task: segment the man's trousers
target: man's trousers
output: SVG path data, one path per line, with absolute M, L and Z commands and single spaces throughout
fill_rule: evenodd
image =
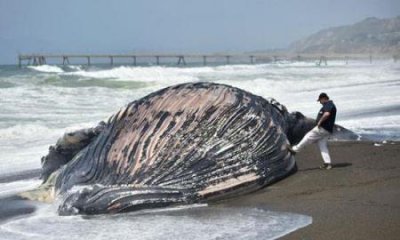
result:
M 329 136 L 330 136 L 330 132 L 321 127 L 316 126 L 306 134 L 303 138 L 297 145 L 293 146 L 293 150 L 296 152 L 302 151 L 300 150 L 307 145 L 314 143 L 317 143 L 321 152 L 322 157 L 325 164 L 331 164 L 331 160 L 327 144 Z

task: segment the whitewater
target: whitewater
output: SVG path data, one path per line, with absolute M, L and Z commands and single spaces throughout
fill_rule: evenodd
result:
M 107 118 L 128 103 L 159 89 L 180 83 L 201 81 L 221 83 L 238 87 L 265 98 L 274 98 L 287 107 L 289 111 L 299 111 L 309 117 L 314 118 L 321 105 L 315 100 L 320 92 L 327 92 L 338 108 L 337 123 L 355 132 L 361 137 L 375 141 L 400 140 L 400 64 L 389 61 L 370 62 L 356 62 L 330 61 L 327 66 L 318 66 L 313 62 L 286 62 L 250 65 L 190 66 L 183 67 L 167 66 L 108 66 L 96 65 L 89 67 L 83 65 L 63 66 L 46 65 L 24 67 L 20 69 L 14 66 L 0 66 L 0 177 L 23 171 L 40 168 L 40 159 L 64 132 L 94 126 L 100 121 Z M 213 232 L 205 238 L 226 237 L 234 230 L 254 235 L 242 235 L 250 237 L 264 236 L 262 239 L 274 239 L 298 228 L 311 223 L 311 217 L 289 213 L 278 213 L 255 209 L 239 209 L 231 210 L 201 210 L 209 214 L 215 219 L 197 217 L 192 213 L 200 210 L 188 210 L 158 214 L 161 225 L 170 226 L 173 221 L 192 229 L 199 223 L 203 232 Z M 62 218 L 55 216 L 53 210 L 43 206 L 37 215 L 0 225 L 0 239 L 27 239 L 47 237 L 54 240 L 64 232 L 71 232 L 70 221 L 77 221 L 84 226 L 101 231 L 102 224 L 110 224 L 114 228 L 118 228 L 117 222 L 122 226 L 136 224 L 137 219 L 117 217 L 112 221 L 104 216 L 88 222 L 78 217 Z M 22 190 L 26 190 L 39 184 L 37 180 L 0 183 L 0 197 Z M 252 226 L 262 221 L 266 224 L 256 229 L 275 229 L 276 233 L 264 238 L 266 231 L 251 233 L 245 231 L 245 226 Z M 161 227 L 157 230 L 147 232 L 148 236 L 142 239 L 157 238 L 158 234 L 169 231 L 166 227 Z M 155 226 L 154 214 L 145 214 L 143 226 Z M 49 234 L 50 224 L 56 224 L 59 229 L 57 233 Z M 232 228 L 215 228 L 214 222 L 225 223 Z M 32 232 L 32 225 L 39 223 L 44 227 Z M 193 231 L 188 231 L 183 239 L 192 238 Z M 235 216 L 244 218 L 242 223 L 235 223 Z M 110 239 L 105 231 L 100 239 Z M 77 238 L 83 233 L 76 230 Z M 130 230 L 129 234 L 134 234 L 136 230 Z M 179 220 L 184 216 L 186 220 Z

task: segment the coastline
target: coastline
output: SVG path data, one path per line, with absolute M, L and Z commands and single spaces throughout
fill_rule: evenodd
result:
M 399 157 L 400 151 L 400 142 L 390 142 L 376 147 L 373 142 L 350 142 L 330 142 L 329 147 L 331 152 L 334 168 L 330 170 L 321 170 L 317 167 L 323 163 L 316 145 L 307 146 L 303 152 L 297 154 L 296 159 L 298 166 L 298 172 L 274 184 L 254 193 L 211 204 L 215 206 L 239 207 L 255 207 L 278 211 L 297 213 L 313 217 L 313 223 L 280 238 L 285 240 L 298 239 L 398 239 L 400 232 L 398 226 L 400 222 L 400 165 Z M 16 217 L 22 217 L 35 211 L 35 202 L 27 201 L 15 196 L 0 198 L 0 223 Z M 32 172 L 26 172 L 26 178 L 31 178 Z

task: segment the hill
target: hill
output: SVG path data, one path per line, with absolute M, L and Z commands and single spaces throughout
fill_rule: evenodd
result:
M 300 53 L 311 53 L 348 54 L 383 54 L 398 55 L 400 52 L 400 16 L 388 19 L 368 18 L 360 22 L 350 25 L 330 28 L 322 30 L 305 38 L 290 44 L 289 51 Z

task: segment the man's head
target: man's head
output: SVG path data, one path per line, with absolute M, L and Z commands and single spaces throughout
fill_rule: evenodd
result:
M 320 94 L 317 100 L 318 101 L 322 104 L 323 104 L 329 101 L 329 96 L 325 93 L 320 93 Z

